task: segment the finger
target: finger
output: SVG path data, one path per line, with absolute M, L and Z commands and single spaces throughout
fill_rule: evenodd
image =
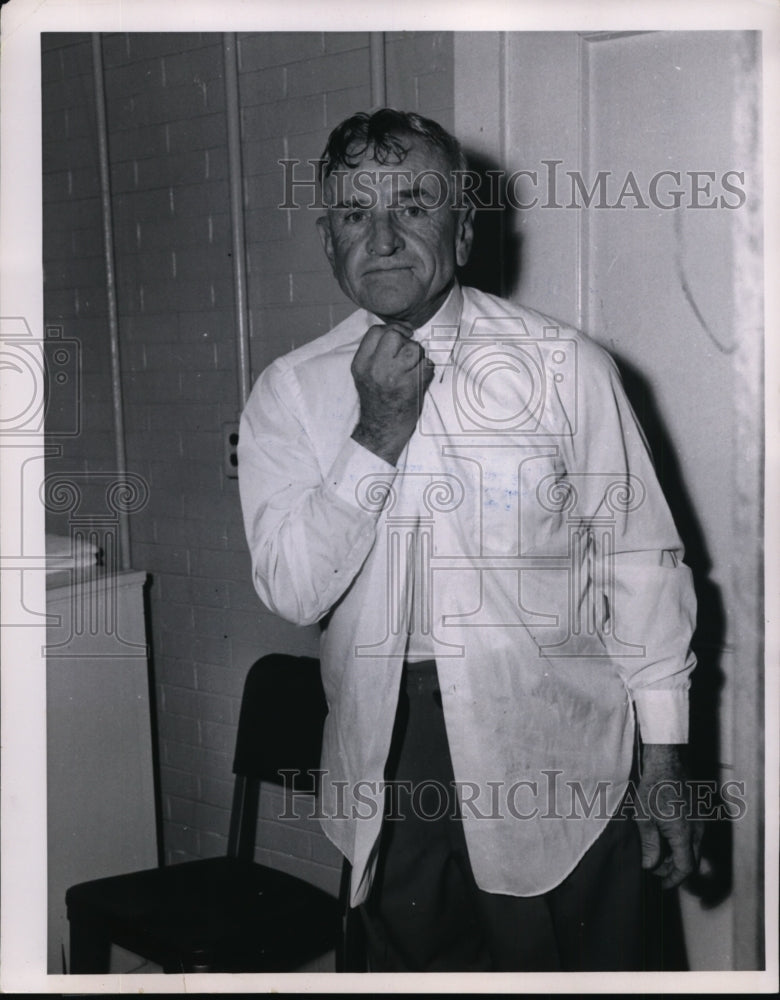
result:
M 424 355 L 420 369 L 420 376 L 423 388 L 423 389 L 427 389 L 434 377 L 436 365 L 426 356 Z
M 394 321 L 388 324 L 371 326 L 364 337 L 364 341 L 368 340 L 367 346 L 375 351 L 378 347 L 396 354 L 405 344 L 412 342 L 413 328 L 407 324 L 398 321 Z
M 664 825 L 661 831 L 669 848 L 669 853 L 662 863 L 654 870 L 654 874 L 662 879 L 662 887 L 666 889 L 672 888 L 680 884 L 694 871 L 696 866 L 694 850 L 694 844 L 697 833 L 696 829 L 691 827 L 686 821 L 682 820 L 672 824 Z
M 659 863 L 661 859 L 661 838 L 658 830 L 653 823 L 648 820 L 638 820 L 637 823 L 641 844 L 642 860 L 642 867 L 646 869 L 654 869 Z
M 663 889 L 672 888 L 680 883 L 691 873 L 683 869 L 679 869 L 673 856 L 670 854 L 663 858 L 661 862 L 654 866 L 648 866 L 643 863 L 643 867 L 647 868 L 651 867 L 653 876 L 661 879 L 661 884 Z
M 669 889 L 679 885 L 692 873 L 692 868 L 684 867 L 680 867 L 673 863 L 669 874 L 662 878 L 661 884 L 663 889 Z
M 399 351 L 396 356 L 406 367 L 408 371 L 424 364 L 427 359 L 423 348 L 418 344 L 412 341 L 408 341 L 404 347 Z
M 393 330 L 399 333 L 406 339 L 412 339 L 414 332 L 414 327 L 404 321 L 398 320 L 394 320 L 386 325 L 385 330 Z
M 424 350 L 420 344 L 408 338 L 404 335 L 394 330 L 390 330 L 383 339 L 377 349 L 376 356 L 378 360 L 387 361 L 394 361 L 401 364 L 404 370 L 410 370 L 417 366 L 425 356 Z
M 355 354 L 353 361 L 359 363 L 373 355 L 382 340 L 387 329 L 384 325 L 374 325 L 367 330 L 362 339 Z
M 670 844 L 672 852 L 671 857 L 671 867 L 669 873 L 662 879 L 662 887 L 671 888 L 682 883 L 695 869 L 693 852 L 690 842 L 686 840 Z
M 394 325 L 379 325 L 369 328 L 364 337 L 362 343 L 371 348 L 376 352 L 391 356 L 398 352 L 403 346 L 413 342 L 407 334 Z

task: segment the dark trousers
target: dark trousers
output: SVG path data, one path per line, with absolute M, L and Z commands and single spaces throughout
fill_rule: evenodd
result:
M 395 783 L 388 791 L 375 883 L 367 902 L 361 906 L 370 971 L 632 971 L 642 967 L 641 931 L 642 887 L 639 837 L 633 821 L 613 819 L 572 873 L 553 890 L 535 897 L 517 897 L 480 891 L 474 880 L 455 799 L 452 769 L 434 663 L 405 666 L 386 777 Z

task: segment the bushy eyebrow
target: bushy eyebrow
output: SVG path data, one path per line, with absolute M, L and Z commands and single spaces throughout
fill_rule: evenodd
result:
M 417 194 L 422 190 L 424 190 L 423 186 L 420 182 L 416 182 L 412 187 L 399 187 L 393 194 L 400 200 L 414 200 Z
M 340 210 L 359 209 L 366 209 L 372 207 L 376 204 L 376 199 L 365 197 L 361 198 L 357 196 L 353 196 L 350 198 L 333 203 L 326 206 L 330 209 Z

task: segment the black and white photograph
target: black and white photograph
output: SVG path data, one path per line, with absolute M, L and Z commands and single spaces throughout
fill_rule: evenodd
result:
M 774 992 L 778 986 L 777 905 L 777 350 L 768 332 L 777 316 L 777 83 L 780 13 L 765 4 L 649 3 L 641 15 L 620 4 L 400 5 L 394 14 L 318 6 L 103 4 L 9 2 L 0 11 L 2 115 L 0 340 L 2 500 L 2 988 L 4 992 L 477 992 Z

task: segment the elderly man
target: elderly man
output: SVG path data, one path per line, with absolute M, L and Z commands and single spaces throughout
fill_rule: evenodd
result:
M 367 934 L 369 968 L 378 971 L 641 969 L 641 866 L 653 868 L 669 887 L 693 870 L 692 836 L 673 794 L 681 791 L 680 745 L 687 741 L 687 693 L 694 606 L 690 575 L 643 438 L 610 357 L 585 336 L 529 309 L 459 285 L 455 270 L 467 262 L 472 242 L 472 209 L 460 198 L 465 165 L 458 142 L 436 123 L 415 114 L 385 109 L 345 120 L 331 135 L 321 163 L 326 214 L 317 221 L 323 248 L 344 293 L 360 308 L 329 333 L 275 361 L 258 379 L 242 418 L 239 451 L 240 488 L 256 589 L 269 609 L 298 624 L 320 622 L 322 675 L 329 707 L 322 756 L 321 820 L 326 833 L 351 863 L 351 905 L 359 906 Z M 637 789 L 630 779 L 636 757 L 642 774 Z

